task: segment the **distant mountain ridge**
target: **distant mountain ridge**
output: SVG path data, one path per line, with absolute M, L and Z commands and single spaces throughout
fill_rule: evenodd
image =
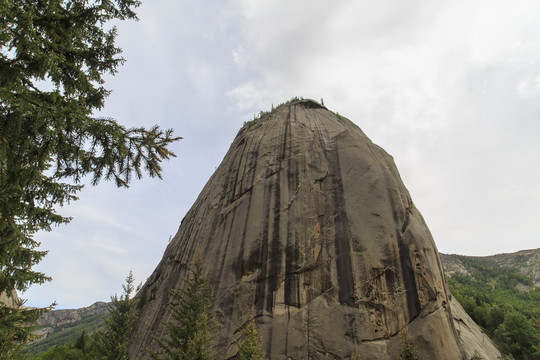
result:
M 34 334 L 42 336 L 27 347 L 26 352 L 32 354 L 36 354 L 58 345 L 73 342 L 84 331 L 88 334 L 100 327 L 103 321 L 107 317 L 109 310 L 109 304 L 104 302 L 97 302 L 87 307 L 76 309 L 70 309 L 54 310 L 44 314 L 38 322 L 38 328 Z
M 104 315 L 108 313 L 108 304 L 104 302 L 97 302 L 89 306 L 77 309 L 68 309 L 54 310 L 45 314 L 40 318 L 39 325 L 43 327 L 55 328 L 74 323 L 94 315 Z
M 477 261 L 487 262 L 498 267 L 507 267 L 512 268 L 524 275 L 530 278 L 533 282 L 534 287 L 540 287 L 540 248 L 536 249 L 523 250 L 512 253 L 505 253 L 488 256 L 470 256 L 451 254 L 446 254 L 440 253 L 441 258 L 446 276 L 450 277 L 457 272 L 467 275 L 471 275 L 463 264 L 461 259 L 467 259 Z
M 538 335 L 540 307 L 540 288 L 538 271 L 540 263 L 540 249 L 531 249 L 514 253 L 480 257 L 440 254 L 445 271 L 448 284 L 453 296 L 477 325 L 487 334 L 505 356 L 518 360 L 540 360 L 540 339 Z

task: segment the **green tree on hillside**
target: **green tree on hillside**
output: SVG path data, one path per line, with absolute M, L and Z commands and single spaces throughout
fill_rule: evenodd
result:
M 495 330 L 494 337 L 495 341 L 500 344 L 502 352 L 512 354 L 517 359 L 532 360 L 540 359 L 540 352 L 535 347 L 535 343 L 534 339 L 537 334 L 532 323 L 530 323 L 524 315 L 515 311 L 511 311 L 505 318 L 504 322 Z
M 401 347 L 400 351 L 399 360 L 418 360 L 420 359 L 412 337 L 405 327 L 399 334 Z
M 75 348 L 81 350 L 84 354 L 85 352 L 86 344 L 86 340 L 87 336 L 86 331 L 82 330 L 81 334 L 77 339 L 74 345 Z
M 243 337 L 242 342 L 239 343 L 239 349 L 237 359 L 242 360 L 261 360 L 266 359 L 265 353 L 262 350 L 262 338 L 258 334 L 256 326 L 254 317 L 252 316 L 248 324 L 243 332 Z
M 494 341 L 502 352 L 518 360 L 540 360 L 540 339 L 534 325 L 540 313 L 540 288 L 534 288 L 532 279 L 521 274 L 515 269 L 498 265 L 481 259 L 474 259 L 453 255 L 463 263 L 470 275 L 455 273 L 448 280 L 452 293 L 475 322 L 484 328 Z M 517 288 L 518 284 L 529 285 L 528 291 L 522 291 Z
M 169 319 L 164 325 L 166 333 L 164 338 L 154 337 L 160 349 L 160 352 L 150 352 L 151 357 L 156 360 L 210 360 L 215 359 L 213 342 L 214 338 L 214 331 L 213 312 L 211 311 L 212 291 L 209 285 L 208 280 L 204 273 L 201 256 L 197 255 L 193 264 L 189 270 L 189 275 L 185 278 L 183 287 L 178 290 L 171 290 L 172 300 L 167 309 L 170 315 Z
M 98 333 L 95 333 L 90 336 L 86 334 L 80 336 L 76 341 L 55 346 L 50 348 L 31 357 L 25 357 L 25 359 L 34 360 L 100 360 L 105 359 L 99 353 L 96 345 Z M 84 348 L 80 347 L 84 341 Z
M 20 353 L 23 349 L 26 343 L 36 338 L 31 332 L 37 327 L 28 324 L 35 324 L 39 317 L 46 309 L 29 310 L 23 307 L 23 300 L 15 299 L 15 307 L 8 306 L 0 303 L 0 360 L 13 360 L 21 358 Z
M 351 356 L 351 360 L 361 360 L 361 356 L 358 348 L 358 344 L 359 343 L 355 342 L 354 350 Z
M 131 270 L 126 279 L 126 284 L 122 286 L 124 293 L 119 297 L 115 295 L 111 297 L 110 311 L 108 316 L 105 320 L 105 324 L 103 328 L 99 330 L 98 334 L 97 347 L 102 356 L 108 360 L 128 360 L 127 352 L 133 327 L 138 317 L 138 299 L 131 295 L 135 292 L 134 280 Z
M 103 108 L 105 100 L 110 93 L 104 86 L 104 74 L 114 74 L 125 59 L 120 57 L 121 49 L 115 46 L 116 28 L 110 24 L 116 20 L 136 19 L 135 8 L 140 5 L 138 0 L 0 0 L 0 293 L 11 293 L 12 289 L 24 290 L 33 284 L 40 284 L 51 279 L 45 274 L 32 269 L 45 255 L 47 251 L 37 250 L 40 244 L 34 240 L 35 233 L 41 230 L 50 231 L 52 226 L 68 223 L 70 218 L 58 214 L 55 209 L 77 198 L 76 193 L 81 190 L 80 180 L 89 175 L 94 186 L 102 179 L 114 180 L 118 187 L 127 187 L 134 176 L 140 178 L 144 172 L 153 177 L 161 177 L 161 161 L 175 155 L 167 147 L 176 140 L 171 129 L 163 130 L 156 126 L 149 129 L 124 127 L 112 119 L 95 117 L 95 112 Z M 38 317 L 41 310 L 15 309 L 0 305 L 0 358 L 12 357 L 13 344 L 23 343 L 29 339 L 29 332 L 24 330 L 27 320 Z

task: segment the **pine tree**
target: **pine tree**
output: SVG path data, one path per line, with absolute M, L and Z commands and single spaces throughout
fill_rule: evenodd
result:
M 265 354 L 262 350 L 262 340 L 258 333 L 253 315 L 250 321 L 246 327 L 243 332 L 243 341 L 239 344 L 239 348 L 238 352 L 237 359 L 242 360 L 262 360 L 266 359 Z
M 84 353 L 85 353 L 86 341 L 86 336 L 87 338 L 86 332 L 84 329 L 81 334 L 76 341 L 74 345 L 75 348 L 80 350 Z
M 184 286 L 178 290 L 171 289 L 172 301 L 167 309 L 170 315 L 169 320 L 164 324 L 166 336 L 162 338 L 154 337 L 161 351 L 157 352 L 150 352 L 151 357 L 156 360 L 208 360 L 215 359 L 213 348 L 214 332 L 213 314 L 211 310 L 212 292 L 207 279 L 204 274 L 201 256 L 197 255 L 193 265 L 189 268 L 189 275 L 184 281 Z
M 358 349 L 358 345 L 355 341 L 355 344 L 354 351 L 351 357 L 351 360 L 361 360 L 361 358 L 360 353 Z
M 475 350 L 472 357 L 471 356 L 470 360 L 483 360 L 483 359 L 476 350 Z
M 399 334 L 400 339 L 401 347 L 399 358 L 399 360 L 420 360 L 418 352 L 414 344 L 412 337 L 405 327 Z
M 114 180 L 118 186 L 127 187 L 134 176 L 140 178 L 145 171 L 152 177 L 161 177 L 161 161 L 175 155 L 167 147 L 176 140 L 171 129 L 163 130 L 156 126 L 149 129 L 124 127 L 112 119 L 95 117 L 94 112 L 102 109 L 109 92 L 104 86 L 104 74 L 114 74 L 125 59 L 120 57 L 121 49 L 115 46 L 116 28 L 109 23 L 119 20 L 136 19 L 135 8 L 140 5 L 138 0 L 0 0 L 0 294 L 26 290 L 31 284 L 41 284 L 51 279 L 45 274 L 32 269 L 46 255 L 46 251 L 38 250 L 40 244 L 33 239 L 37 231 L 50 231 L 52 226 L 68 223 L 70 218 L 57 214 L 56 208 L 77 199 L 81 179 L 89 174 L 94 186 L 102 179 Z M 43 310 L 15 309 L 0 305 L 1 338 L 22 343 L 29 340 L 29 332 L 23 329 L 26 321 L 38 317 Z M 0 345 L 0 358 L 9 356 L 4 351 L 12 345 Z
M 119 297 L 115 295 L 111 297 L 111 304 L 109 310 L 109 315 L 105 321 L 105 325 L 98 336 L 97 346 L 101 354 L 108 360 L 128 360 L 127 351 L 130 341 L 130 336 L 138 316 L 138 299 L 132 296 L 135 290 L 134 279 L 131 270 L 123 287 L 123 294 Z
M 212 360 L 216 359 L 212 344 L 214 338 L 212 325 L 210 321 L 211 315 L 210 313 L 202 313 L 196 321 L 195 331 L 193 335 L 186 343 L 186 348 L 182 359 L 191 360 Z
M 0 303 L 0 360 L 13 360 L 23 358 L 20 354 L 27 342 L 34 340 L 37 337 L 32 333 L 38 326 L 29 324 L 35 324 L 39 318 L 44 312 L 50 309 L 42 309 L 28 310 L 23 305 L 25 302 L 17 298 L 13 293 L 10 305 Z

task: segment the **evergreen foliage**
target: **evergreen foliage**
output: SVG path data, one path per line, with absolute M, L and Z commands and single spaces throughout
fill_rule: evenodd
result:
M 358 344 L 355 342 L 354 352 L 353 353 L 351 357 L 351 360 L 361 360 L 361 358 L 360 353 L 358 348 Z
M 278 106 L 274 107 L 273 103 L 270 111 L 266 111 L 260 110 L 258 114 L 254 115 L 252 119 L 243 123 L 243 126 L 239 131 L 240 134 L 242 131 L 250 128 L 263 118 L 269 115 L 276 109 L 280 107 L 304 100 L 304 98 L 302 97 L 294 97 L 284 102 L 277 105 Z
M 28 324 L 35 324 L 38 319 L 47 309 L 43 309 L 29 310 L 23 307 L 23 302 L 17 298 L 15 307 L 11 307 L 0 303 L 0 360 L 13 360 L 22 358 L 21 352 L 28 341 L 33 341 L 36 337 L 31 332 L 37 327 Z
M 497 344 L 499 344 L 501 351 L 507 354 L 512 354 L 516 360 L 521 359 L 527 360 L 540 359 L 540 351 L 538 338 L 538 334 L 535 329 L 532 323 L 528 321 L 524 315 L 515 311 L 511 311 L 505 318 L 503 323 L 498 326 L 494 333 L 494 339 Z
M 105 321 L 105 325 L 98 333 L 98 337 L 97 346 L 102 356 L 109 360 L 127 360 L 127 350 L 129 345 L 131 332 L 138 316 L 138 299 L 131 296 L 135 290 L 134 279 L 131 271 L 126 279 L 126 283 L 123 287 L 124 293 L 119 297 L 115 295 L 111 297 L 110 313 Z
M 258 334 L 258 333 L 253 315 L 243 333 L 243 340 L 239 345 L 239 349 L 237 359 L 242 360 L 262 360 L 266 359 L 265 353 L 262 350 L 262 338 Z
M 414 344 L 412 337 L 405 327 L 399 334 L 401 347 L 400 351 L 399 360 L 420 360 L 418 352 Z
M 117 295 L 111 296 L 110 312 L 107 318 L 103 322 L 103 326 L 98 330 L 94 332 L 91 336 L 87 335 L 86 330 L 82 330 L 79 337 L 74 341 L 55 346 L 45 351 L 28 358 L 34 360 L 58 360 L 62 359 L 85 360 L 127 360 L 127 349 L 131 339 L 130 336 L 135 322 L 137 318 L 138 308 L 138 299 L 131 295 L 136 291 L 134 284 L 134 280 L 131 270 L 123 286 L 123 293 L 119 298 Z
M 517 360 L 540 360 L 540 339 L 535 324 L 540 317 L 540 288 L 532 287 L 532 279 L 520 273 L 516 269 L 505 267 L 500 267 L 486 260 L 452 255 L 460 260 L 470 274 L 455 273 L 448 280 L 452 293 L 475 322 L 483 328 L 494 341 L 501 351 Z M 529 287 L 527 291 L 521 291 L 516 287 L 519 283 Z
M 87 334 L 94 333 L 98 328 L 103 326 L 104 320 L 104 315 L 100 314 L 94 314 L 72 323 L 66 324 L 56 328 L 54 332 L 48 334 L 46 338 L 28 345 L 23 351 L 24 354 L 33 355 L 47 351 L 52 348 L 62 345 L 75 342 L 83 331 Z
M 80 350 L 84 353 L 85 352 L 86 342 L 86 338 L 87 336 L 85 331 L 83 329 L 83 331 L 79 337 L 76 341 L 74 345 L 75 348 Z
M 153 336 L 162 351 L 149 353 L 154 360 L 210 360 L 216 358 L 213 349 L 214 331 L 213 312 L 211 311 L 212 291 L 203 270 L 201 255 L 195 257 L 194 265 L 190 266 L 188 277 L 184 281 L 183 288 L 171 290 L 172 300 L 167 309 L 170 315 L 169 320 L 164 324 L 166 335 L 163 339 Z
M 90 336 L 85 333 L 83 334 L 84 341 L 80 338 L 75 342 L 65 344 L 56 346 L 46 351 L 28 358 L 31 360 L 108 360 L 100 354 L 96 344 L 98 340 L 98 335 L 96 332 Z M 82 349 L 78 347 L 84 342 L 84 348 Z
M 88 174 L 94 186 L 101 179 L 114 180 L 117 186 L 127 187 L 134 176 L 140 178 L 144 171 L 152 177 L 161 177 L 161 161 L 175 155 L 167 147 L 176 140 L 171 129 L 163 130 L 156 126 L 149 129 L 124 127 L 111 119 L 94 117 L 94 112 L 103 108 L 105 99 L 110 93 L 104 86 L 104 74 L 114 74 L 125 59 L 119 56 L 121 49 L 115 46 L 116 28 L 109 25 L 116 20 L 137 19 L 134 10 L 140 3 L 136 0 L 1 0 L 0 6 L 0 293 L 10 293 L 14 289 L 23 291 L 33 284 L 40 284 L 51 279 L 45 274 L 32 269 L 45 255 L 47 251 L 37 250 L 40 244 L 32 237 L 40 230 L 50 231 L 52 226 L 69 222 L 70 218 L 57 214 L 56 208 L 77 199 L 76 194 L 82 187 L 79 182 Z M 33 319 L 37 319 L 43 310 L 11 309 L 0 305 L 0 358 L 13 357 L 12 351 L 30 339 L 30 332 L 24 329 L 24 324 Z

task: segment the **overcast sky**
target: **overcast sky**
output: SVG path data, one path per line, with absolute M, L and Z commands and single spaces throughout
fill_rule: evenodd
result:
M 173 129 L 185 139 L 172 146 L 178 157 L 164 164 L 164 180 L 150 179 L 135 181 L 129 189 L 118 189 L 104 181 L 96 187 L 87 186 L 80 194 L 80 200 L 59 210 L 74 219 L 70 224 L 36 236 L 49 253 L 37 268 L 53 277 L 53 282 L 33 287 L 23 295 L 31 306 L 46 306 L 56 300 L 59 308 L 74 308 L 109 300 L 110 295 L 121 292 L 121 285 L 131 268 L 137 281 L 145 281 L 160 260 L 170 237 L 176 233 L 180 222 L 222 159 L 241 125 L 259 112 L 295 96 L 324 100 L 325 106 L 356 123 L 370 138 L 393 156 L 403 179 L 433 235 L 440 252 L 470 255 L 487 255 L 540 247 L 540 18 L 539 0 L 468 0 L 464 1 L 396 0 L 367 1 L 275 0 L 144 0 L 138 11 L 140 22 L 120 23 L 118 41 L 127 62 L 106 85 L 113 91 L 102 114 L 129 126 L 159 126 Z

